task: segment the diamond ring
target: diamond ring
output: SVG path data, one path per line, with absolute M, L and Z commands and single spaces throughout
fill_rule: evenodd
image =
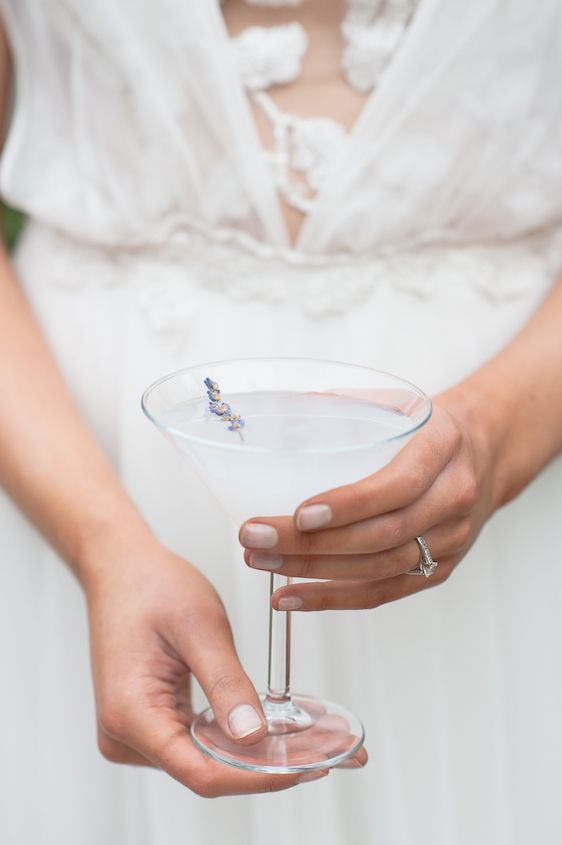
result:
M 415 568 L 408 570 L 407 574 L 418 575 L 424 575 L 427 579 L 432 575 L 437 568 L 438 564 L 432 557 L 428 546 L 423 536 L 415 537 L 420 550 L 420 560 L 418 564 Z

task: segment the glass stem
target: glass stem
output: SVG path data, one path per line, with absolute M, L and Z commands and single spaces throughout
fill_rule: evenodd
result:
M 290 686 L 291 617 L 291 612 L 273 610 L 270 601 L 269 614 L 269 642 L 268 661 L 267 704 L 272 706 L 279 705 L 285 708 L 291 703 Z M 280 576 L 273 573 L 270 576 L 270 599 L 274 592 L 280 587 L 291 583 L 292 579 Z

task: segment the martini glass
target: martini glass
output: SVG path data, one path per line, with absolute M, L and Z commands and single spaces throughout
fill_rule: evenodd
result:
M 146 390 L 141 401 L 145 414 L 189 460 L 238 526 L 249 518 L 291 514 L 301 502 L 315 494 L 356 481 L 384 467 L 431 416 L 431 401 L 417 387 L 391 375 L 362 366 L 321 360 L 294 358 L 251 358 L 208 363 L 184 369 L 160 379 Z M 190 727 L 195 744 L 212 758 L 243 769 L 266 772 L 296 772 L 332 767 L 354 755 L 364 742 L 364 730 L 358 718 L 338 704 L 312 696 L 290 694 L 291 612 L 275 611 L 269 607 L 268 691 L 260 696 L 269 729 L 265 738 L 252 746 L 241 747 L 223 733 L 210 708 L 197 716 Z M 233 430 L 225 420 L 210 411 L 205 379 L 211 379 L 221 390 L 221 398 L 244 422 L 243 428 Z M 270 594 L 292 580 L 277 574 L 270 574 Z

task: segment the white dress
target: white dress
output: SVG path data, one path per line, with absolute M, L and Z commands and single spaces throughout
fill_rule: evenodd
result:
M 2 195 L 31 218 L 15 259 L 23 285 L 82 412 L 159 538 L 207 572 L 226 602 L 243 662 L 258 687 L 264 686 L 267 576 L 246 569 L 227 516 L 140 413 L 139 396 L 152 379 L 182 366 L 227 357 L 290 354 L 348 360 L 394 372 L 435 393 L 482 364 L 526 322 L 562 269 L 562 14 L 558 0 L 424 0 L 373 96 L 368 101 L 292 249 L 271 177 L 258 151 L 257 133 L 229 48 L 218 4 L 209 0 L 0 0 L 18 73 L 16 109 L 0 169 Z M 280 794 L 204 801 L 159 772 L 111 765 L 97 753 L 83 596 L 68 571 L 7 500 L 0 500 L 2 583 L 0 594 L 1 737 L 0 744 L 0 841 L 5 845 L 216 845 L 225 841 L 250 845 L 381 843 L 395 845 L 553 845 L 562 832 L 562 636 L 559 623 L 562 594 L 562 467 L 559 459 L 486 526 L 476 545 L 445 586 L 373 611 L 295 616 L 294 687 L 340 701 L 364 719 L 371 761 L 362 772 L 334 772 L 325 780 Z

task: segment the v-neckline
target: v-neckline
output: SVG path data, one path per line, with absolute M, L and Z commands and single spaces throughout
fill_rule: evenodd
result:
M 253 139 L 252 159 L 255 167 L 256 158 L 263 163 L 263 171 L 269 197 L 269 203 L 274 219 L 276 230 L 280 233 L 282 242 L 276 245 L 295 253 L 304 253 L 312 251 L 307 247 L 306 241 L 310 239 L 308 233 L 314 226 L 317 217 L 329 200 L 332 177 L 342 168 L 354 148 L 360 140 L 373 111 L 377 107 L 380 93 L 391 71 L 402 56 L 410 40 L 409 36 L 429 0 L 421 0 L 415 10 L 398 47 L 392 54 L 382 72 L 377 84 L 369 93 L 357 117 L 346 133 L 340 153 L 330 163 L 325 181 L 315 195 L 315 201 L 312 209 L 304 218 L 298 229 L 296 237 L 292 239 L 271 169 L 266 164 L 264 154 L 265 149 L 261 141 L 244 82 L 236 62 L 231 61 L 242 105 L 242 117 L 248 137 Z M 224 49 L 227 53 L 231 53 L 231 36 L 221 9 L 221 0 L 216 0 L 215 6 Z

